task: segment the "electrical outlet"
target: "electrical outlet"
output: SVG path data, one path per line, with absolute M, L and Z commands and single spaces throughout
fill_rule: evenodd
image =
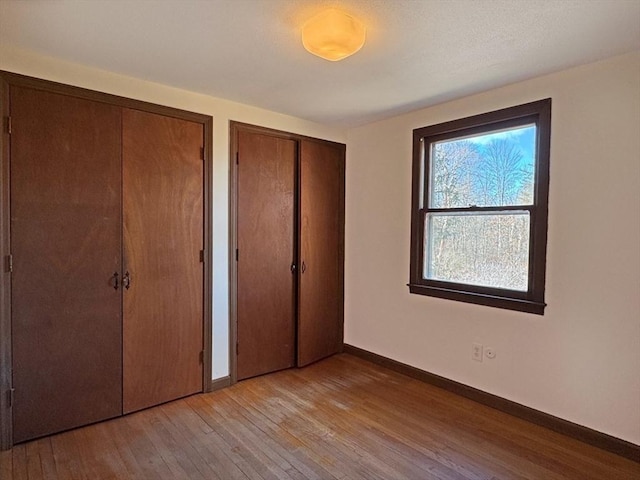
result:
M 479 362 L 482 362 L 483 358 L 483 345 L 478 343 L 473 343 L 472 346 L 472 359 Z
M 490 347 L 486 347 L 485 350 L 485 354 L 488 359 L 494 359 L 496 356 L 496 352 L 494 348 Z

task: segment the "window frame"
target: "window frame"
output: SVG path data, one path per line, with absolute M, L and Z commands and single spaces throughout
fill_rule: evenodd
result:
M 542 315 L 546 304 L 544 300 L 545 288 L 548 212 L 550 141 L 551 129 L 551 98 L 420 128 L 413 130 L 412 201 L 411 220 L 410 279 L 408 286 L 411 293 Z M 483 207 L 429 208 L 430 159 L 431 143 L 531 124 L 536 124 L 536 157 L 534 177 L 534 193 L 533 204 Z M 529 252 L 528 291 L 520 291 L 423 278 L 425 251 L 425 223 L 428 212 L 487 212 L 502 212 L 508 210 L 529 211 Z

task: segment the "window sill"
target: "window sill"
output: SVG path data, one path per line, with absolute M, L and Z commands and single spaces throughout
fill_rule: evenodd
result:
M 544 314 L 545 303 L 522 299 L 512 298 L 466 291 L 414 284 L 408 284 L 410 293 L 441 298 L 475 304 L 529 313 L 540 315 Z

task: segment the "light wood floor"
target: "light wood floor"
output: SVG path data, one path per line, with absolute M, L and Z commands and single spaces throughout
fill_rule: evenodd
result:
M 238 479 L 339 479 L 372 480 L 429 479 L 543 479 L 616 480 L 640 478 L 640 464 L 597 449 L 348 355 L 340 355 L 303 369 L 294 369 L 242 382 L 230 388 L 210 394 L 198 395 L 117 419 L 16 446 L 11 451 L 0 453 L 0 476 L 1 480 L 20 479 Z

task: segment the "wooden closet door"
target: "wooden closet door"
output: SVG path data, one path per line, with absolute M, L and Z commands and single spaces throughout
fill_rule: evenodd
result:
M 122 411 L 121 396 L 121 289 L 114 289 L 114 274 L 121 269 L 121 224 L 120 109 L 106 104 L 25 88 L 11 87 L 10 94 L 12 124 L 11 145 L 11 252 L 13 257 L 12 290 L 12 361 L 15 398 L 13 409 L 13 439 L 15 443 L 120 415 Z
M 291 269 L 295 259 L 294 226 L 294 212 L 295 170 L 297 151 L 295 141 L 274 136 L 244 131 L 239 131 L 238 136 L 237 240 L 239 253 L 238 262 L 237 299 L 237 337 L 238 345 L 236 371 L 239 380 L 290 367 L 295 364 L 295 276 Z
M 343 339 L 343 275 L 344 251 L 344 147 L 328 143 L 303 140 L 301 146 L 300 203 L 300 269 L 298 335 L 298 366 L 303 366 L 341 351 Z
M 123 400 L 125 413 L 134 411 L 203 391 L 203 367 L 200 356 L 203 349 L 203 265 L 200 256 L 204 241 L 204 212 L 203 208 L 204 166 L 201 153 L 204 137 L 202 124 L 129 109 L 123 109 L 123 173 L 125 272 L 130 280 L 129 288 L 124 290 L 123 347 Z

